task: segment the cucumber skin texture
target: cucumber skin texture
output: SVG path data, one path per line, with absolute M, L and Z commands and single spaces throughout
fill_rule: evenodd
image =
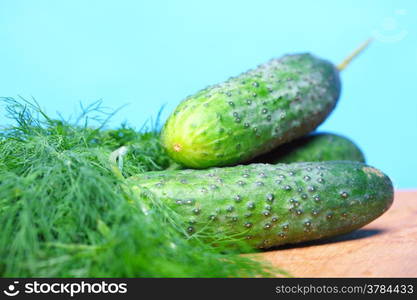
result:
M 325 120 L 335 106 L 340 94 L 341 85 L 338 71 L 330 62 L 317 58 L 310 54 L 295 54 L 272 60 L 236 77 L 231 78 L 222 84 L 211 86 L 186 99 L 178 105 L 163 127 L 161 138 L 169 156 L 178 163 L 191 168 L 203 168 L 232 165 L 248 161 L 261 154 L 266 153 L 280 145 L 291 141 L 312 131 Z
M 184 217 L 188 221 L 187 230 L 191 235 L 204 229 L 214 236 L 219 232 L 241 237 L 252 247 L 263 248 L 319 239 L 349 232 L 361 227 L 378 217 L 389 208 L 393 200 L 393 187 L 389 178 L 377 169 L 358 162 L 340 161 L 316 162 L 270 165 L 266 164 L 259 164 L 203 170 L 191 170 L 152 172 L 127 179 L 128 185 L 135 193 L 153 195 L 174 211 Z
M 271 152 L 254 159 L 253 163 L 269 163 L 273 164 L 280 163 L 305 162 L 335 161 L 340 160 L 347 160 L 352 161 L 365 162 L 365 157 L 361 150 L 354 142 L 347 138 L 339 135 L 328 133 L 315 133 L 300 138 L 279 147 Z

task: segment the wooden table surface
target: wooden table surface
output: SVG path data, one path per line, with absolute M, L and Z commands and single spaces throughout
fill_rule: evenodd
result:
M 264 259 L 270 262 L 275 266 L 285 270 L 295 277 L 417 277 L 417 190 L 412 191 L 396 191 L 393 206 L 383 215 L 366 226 L 352 233 L 323 241 L 306 243 L 296 246 L 282 248 L 260 254 Z

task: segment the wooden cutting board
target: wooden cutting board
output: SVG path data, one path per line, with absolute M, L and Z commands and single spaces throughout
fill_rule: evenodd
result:
M 285 247 L 259 254 L 264 259 L 295 277 L 417 277 L 417 190 L 413 191 L 396 191 L 393 206 L 381 217 L 364 227 L 352 233 L 324 241 L 305 243 L 297 246 Z

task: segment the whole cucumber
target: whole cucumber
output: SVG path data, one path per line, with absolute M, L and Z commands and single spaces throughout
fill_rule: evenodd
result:
M 157 197 L 167 206 L 187 220 L 187 230 L 190 234 L 201 233 L 215 238 L 218 233 L 227 234 L 247 240 L 250 246 L 265 248 L 285 244 L 319 239 L 349 232 L 361 227 L 378 217 L 389 208 L 393 200 L 393 187 L 390 179 L 379 170 L 358 162 L 342 161 L 316 162 L 271 165 L 259 164 L 203 170 L 191 170 L 152 172 L 129 178 L 128 185 L 135 193 Z
M 354 161 L 365 162 L 365 158 L 360 148 L 348 138 L 339 135 L 328 133 L 315 133 L 300 138 L 279 147 L 271 152 L 256 158 L 251 162 L 256 163 L 269 163 L 273 164 L 278 163 L 282 163 L 324 161 L 347 160 Z
M 332 63 L 309 54 L 295 54 L 272 60 L 236 77 L 231 78 L 223 83 L 211 86 L 185 99 L 175 110 L 163 127 L 161 138 L 168 154 L 177 162 L 191 168 L 203 168 L 236 164 L 247 161 L 276 147 L 310 132 L 323 122 L 335 106 L 340 94 L 341 85 L 338 70 Z

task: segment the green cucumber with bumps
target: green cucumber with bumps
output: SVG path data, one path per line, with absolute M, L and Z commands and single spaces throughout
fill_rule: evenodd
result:
M 267 63 L 220 84 L 209 87 L 186 99 L 177 107 L 165 124 L 161 137 L 168 154 L 177 162 L 187 167 L 196 168 L 231 165 L 247 161 L 278 146 L 310 132 L 325 120 L 335 106 L 340 94 L 340 84 L 339 73 L 333 64 L 309 54 L 298 54 L 272 60 Z
M 191 168 L 203 168 L 232 165 L 248 161 L 256 156 L 266 153 L 280 145 L 287 143 L 312 131 L 323 122 L 334 108 L 340 95 L 341 85 L 339 75 L 339 71 L 344 69 L 348 63 L 368 45 L 369 40 L 337 67 L 331 63 L 307 53 L 303 54 L 287 55 L 279 59 L 273 59 L 266 63 L 236 77 L 229 78 L 226 82 L 208 87 L 187 98 L 178 105 L 163 127 L 161 138 L 169 156 L 178 163 Z
M 152 195 L 186 220 L 187 231 L 191 234 L 209 232 L 213 239 L 219 234 L 229 234 L 235 237 L 240 237 L 252 247 L 263 248 L 324 238 L 349 232 L 359 228 L 370 222 L 385 212 L 393 202 L 393 187 L 389 178 L 380 171 L 363 163 L 347 161 L 332 161 L 330 162 L 308 162 L 288 164 L 254 164 L 204 170 L 191 170 L 152 172 L 129 178 L 127 182 L 129 189 L 141 195 Z
M 348 160 L 352 161 L 365 162 L 365 158 L 361 150 L 354 142 L 347 138 L 339 135 L 328 133 L 314 133 L 295 140 L 294 141 L 281 146 L 271 152 L 254 159 L 253 163 L 276 163 L 309 162 Z

